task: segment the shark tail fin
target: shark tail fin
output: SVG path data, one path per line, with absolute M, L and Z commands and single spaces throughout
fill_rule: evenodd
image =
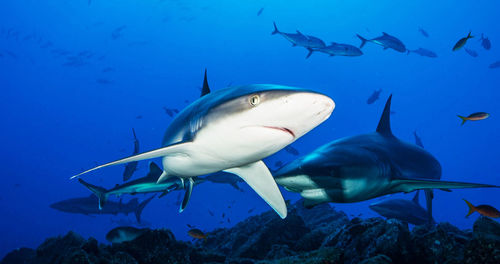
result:
M 271 34 L 273 35 L 276 34 L 280 33 L 280 32 L 277 27 L 275 22 L 273 22 L 274 30 Z
M 306 57 L 306 60 L 308 58 L 313 54 L 314 50 L 313 49 L 308 47 L 307 49 L 309 52 Z
M 358 34 L 355 35 L 361 40 L 360 48 L 359 46 L 360 49 L 363 48 L 367 41 L 368 40 Z
M 146 206 L 150 201 L 156 197 L 156 194 L 151 197 L 145 200 L 138 204 L 138 206 L 136 208 L 134 214 L 135 212 L 136 219 L 138 223 L 141 223 L 141 216 L 142 212 Z
M 105 203 L 106 203 L 108 196 L 107 190 L 101 187 L 88 183 L 81 179 L 78 179 L 81 184 L 82 184 L 91 191 L 92 191 L 93 194 L 95 194 L 99 201 L 99 209 L 101 210 Z
M 461 120 L 462 118 L 462 122 L 461 125 L 464 125 L 467 120 L 467 118 L 463 116 L 457 115 Z
M 98 166 L 78 174 L 69 178 L 71 179 L 75 178 L 92 171 L 102 168 L 114 165 L 122 164 L 131 162 L 136 161 L 161 157 L 171 154 L 173 154 L 181 152 L 185 152 L 186 148 L 189 148 L 191 142 L 182 142 L 170 145 L 150 151 L 134 155 Z
M 462 199 L 465 201 L 469 208 L 469 211 L 467 215 L 465 216 L 467 217 L 469 216 L 476 211 L 476 207 L 469 202 L 465 199 Z

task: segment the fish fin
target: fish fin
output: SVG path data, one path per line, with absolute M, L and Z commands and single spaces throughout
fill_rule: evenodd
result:
M 407 55 L 409 55 L 411 51 L 408 49 L 407 50 Z
M 381 117 L 378 124 L 376 131 L 380 134 L 384 136 L 393 136 L 391 129 L 390 122 L 390 110 L 392 97 L 392 93 L 387 100 Z
M 385 50 L 389 48 L 386 46 L 383 47 L 384 51 Z
M 355 35 L 361 40 L 360 48 L 359 46 L 360 49 L 363 48 L 363 47 L 366 43 L 368 40 L 358 34 Z
M 433 190 L 431 189 L 428 189 L 424 190 L 424 191 L 426 199 L 426 206 L 428 218 L 429 223 L 431 223 L 433 222 L 432 211 L 432 203 L 434 196 Z
M 413 197 L 412 201 L 417 204 L 419 204 L 419 190 L 417 190 L 414 197 Z
M 210 90 L 207 79 L 207 69 L 205 68 L 204 78 L 203 83 L 201 94 L 201 95 L 200 97 L 206 96 L 205 95 L 210 93 Z
M 185 148 L 190 146 L 190 142 L 182 142 L 174 144 L 164 147 L 160 148 L 150 151 L 135 155 L 125 158 L 121 159 L 98 166 L 83 172 L 73 176 L 69 179 L 75 178 L 87 173 L 104 167 L 137 161 L 161 157 L 181 152 L 185 152 Z
M 141 223 L 141 216 L 142 212 L 146 206 L 150 201 L 156 197 L 156 194 L 151 197 L 145 200 L 138 204 L 138 206 L 136 208 L 134 213 L 136 217 L 137 222 L 140 223 Z
M 149 170 L 146 177 L 156 179 L 154 180 L 158 180 L 161 175 L 162 175 L 163 171 L 156 163 L 152 162 L 150 162 L 149 165 Z
M 463 116 L 457 115 L 461 120 L 462 118 L 462 122 L 461 125 L 464 125 L 467 120 L 467 118 Z
M 179 213 L 183 212 L 187 205 L 190 199 L 192 193 L 194 182 L 192 178 L 188 178 L 187 180 L 184 180 L 184 187 L 186 190 L 181 206 L 179 210 Z M 187 187 L 186 185 L 187 183 Z
M 104 188 L 88 183 L 81 179 L 78 179 L 80 183 L 84 185 L 87 188 L 98 198 L 98 202 L 99 210 L 101 210 L 107 200 L 108 196 L 107 190 Z
M 476 211 L 476 207 L 469 202 L 465 199 L 462 199 L 465 201 L 469 208 L 468 214 L 464 217 L 468 217 L 469 216 Z
M 392 190 L 396 192 L 403 192 L 408 193 L 420 189 L 435 189 L 446 188 L 453 189 L 476 188 L 500 188 L 500 186 L 485 184 L 472 183 L 460 182 L 447 181 L 435 180 L 413 179 L 393 179 L 392 182 Z
M 331 42 L 331 45 L 337 45 L 337 43 L 335 42 Z
M 275 22 L 273 20 L 274 31 L 271 33 L 272 35 L 280 33 L 280 32 L 277 27 Z
M 381 33 L 385 36 L 391 36 L 385 32 L 383 32 Z
M 262 160 L 242 166 L 225 170 L 225 172 L 233 173 L 237 175 L 241 178 L 262 198 L 277 212 L 280 217 L 284 219 L 287 215 L 287 208 L 282 195 L 273 177 L 264 162 Z
M 473 38 L 475 37 L 471 35 L 471 31 L 470 31 L 467 36 L 467 39 L 472 38 Z
M 242 191 L 236 182 L 231 182 L 230 185 L 234 188 L 239 191 Z
M 308 37 L 303 34 L 298 30 L 296 30 L 297 34 L 304 36 L 307 38 Z
M 157 180 L 157 184 L 165 181 L 169 178 L 173 176 L 174 175 L 169 174 L 165 171 L 163 171 L 159 178 Z
M 308 47 L 307 49 L 309 52 L 306 57 L 306 60 L 308 58 L 313 54 L 314 50 L 313 49 Z
M 132 128 L 133 136 L 134 136 L 134 140 L 137 141 L 137 139 L 136 135 L 135 130 L 136 129 Z

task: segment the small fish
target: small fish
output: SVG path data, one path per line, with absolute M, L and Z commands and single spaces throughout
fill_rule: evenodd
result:
M 225 216 L 225 213 L 222 213 L 222 218 L 226 217 Z
M 102 70 L 103 73 L 112 72 L 114 71 L 114 68 L 110 67 L 107 67 Z
M 409 53 L 411 52 L 415 53 L 421 56 L 435 58 L 437 57 L 437 54 L 434 52 L 427 49 L 421 48 L 414 50 L 407 50 L 407 54 L 411 54 Z
M 290 145 L 289 144 L 286 148 L 285 146 L 285 151 L 293 155 L 297 156 L 299 155 L 299 151 L 295 148 Z
M 187 227 L 191 229 L 194 229 L 195 227 L 189 224 L 187 224 Z
M 477 212 L 482 215 L 485 216 L 495 218 L 499 218 L 500 216 L 500 211 L 499 211 L 495 208 L 489 205 L 483 205 L 475 206 L 471 204 L 471 203 L 464 199 L 463 199 L 469 207 L 469 211 L 466 217 L 470 216 L 472 213 Z
M 418 136 L 416 130 L 415 130 L 413 134 L 414 134 L 416 146 L 417 145 L 421 147 L 424 148 L 423 144 L 420 137 Z
M 256 208 L 252 208 L 248 210 L 248 213 L 252 213 L 255 209 Z
M 478 53 L 476 51 L 469 49 L 465 48 L 465 50 L 470 56 L 474 57 L 478 57 Z
M 123 25 L 122 26 L 115 28 L 112 32 L 111 36 L 113 40 L 115 40 L 121 37 L 122 33 L 122 32 L 126 27 L 127 26 Z
M 423 28 L 419 27 L 419 31 L 424 37 L 428 38 L 429 36 L 429 35 Z
M 466 117 L 458 115 L 459 118 L 462 119 L 462 124 L 463 126 L 466 121 L 476 121 L 483 120 L 489 117 L 490 115 L 490 114 L 483 112 L 475 112 L 477 113 L 473 113 Z
M 500 60 L 498 61 L 497 61 L 489 65 L 489 68 L 492 69 L 496 68 L 500 68 Z
M 207 240 L 205 239 L 209 236 L 200 230 L 195 228 L 188 231 L 188 235 L 196 239 L 202 239 Z
M 264 7 L 263 7 L 259 9 L 257 13 L 257 16 L 260 16 L 264 10 Z
M 227 222 L 230 223 L 230 218 L 227 218 Z
M 105 85 L 112 84 L 113 82 L 109 80 L 105 79 L 104 79 L 100 78 L 102 79 L 97 79 L 96 81 L 97 83 Z
M 470 33 L 466 36 L 468 37 L 461 38 L 454 46 L 452 50 L 453 51 L 459 50 L 461 48 L 465 45 L 468 39 L 473 38 L 475 37 L 471 35 L 471 32 L 468 32 Z
M 489 39 L 487 38 L 489 37 L 484 38 L 483 34 L 481 34 L 481 40 L 480 38 L 481 44 L 482 45 L 484 49 L 489 50 L 490 50 L 491 46 L 491 43 Z
M 212 216 L 214 216 L 214 213 L 212 211 L 208 210 L 208 213 Z
M 142 115 L 138 115 L 137 117 L 136 115 L 136 119 L 142 119 L 144 117 Z
M 372 104 L 377 100 L 379 99 L 379 96 L 382 90 L 383 89 L 378 89 L 380 90 L 375 90 L 370 96 L 367 100 L 367 104 Z

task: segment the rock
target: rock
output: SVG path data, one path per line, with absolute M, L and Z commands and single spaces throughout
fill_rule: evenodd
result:
M 112 256 L 110 263 L 113 264 L 138 264 L 138 263 L 133 257 L 128 254 L 124 252 L 118 252 Z
M 377 255 L 377 256 L 367 259 L 364 260 L 359 263 L 361 264 L 391 264 L 393 263 L 391 259 L 388 257 L 384 255 Z
M 465 249 L 463 263 L 500 263 L 500 223 L 486 217 L 480 217 L 475 221 L 473 228 L 473 239 L 470 240 Z
M 479 217 L 475 222 L 473 226 L 473 234 L 474 238 L 488 240 L 496 241 L 500 241 L 500 223 L 497 222 L 487 217 Z
M 79 235 L 71 231 L 62 237 L 60 236 L 48 239 L 39 246 L 36 251 L 36 263 L 46 264 L 68 263 L 68 259 L 75 258 L 75 260 L 79 260 L 81 258 L 78 256 L 74 256 L 73 253 L 81 247 L 86 241 Z
M 36 251 L 32 249 L 23 247 L 15 250 L 7 254 L 1 262 L 1 264 L 16 264 L 20 263 L 27 264 L 33 264 L 34 259 L 36 255 Z

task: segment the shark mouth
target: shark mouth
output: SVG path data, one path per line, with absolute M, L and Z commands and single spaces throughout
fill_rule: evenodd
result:
M 267 126 L 263 126 L 266 128 L 274 129 L 279 130 L 285 132 L 289 134 L 294 138 L 295 138 L 295 135 L 293 131 L 287 128 L 283 127 L 279 127 Z

